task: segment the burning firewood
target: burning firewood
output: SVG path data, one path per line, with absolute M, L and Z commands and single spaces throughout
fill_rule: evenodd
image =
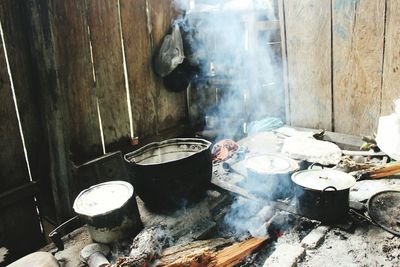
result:
M 203 267 L 220 267 L 233 266 L 243 261 L 246 257 L 250 255 L 269 238 L 266 237 L 262 238 L 252 238 L 226 247 L 220 250 L 221 246 L 227 245 L 229 241 L 224 239 L 219 239 L 194 242 L 186 245 L 172 247 L 164 250 L 159 261 L 155 266 L 162 267 L 183 267 L 188 266 Z
M 252 238 L 239 243 L 236 243 L 216 253 L 215 258 L 215 265 L 210 265 L 217 267 L 226 267 L 233 266 L 243 261 L 246 257 L 250 255 L 269 238 L 265 237 L 262 238 Z
M 112 267 L 119 267 L 148 266 L 148 263 L 153 261 L 158 258 L 163 246 L 167 243 L 168 239 L 168 231 L 165 226 L 153 226 L 155 227 L 150 227 L 143 230 L 135 237 L 132 243 L 130 252 L 129 257 L 122 257 L 116 260 L 118 261 Z
M 210 240 L 205 240 L 192 242 L 192 243 L 174 246 L 166 249 L 162 252 L 161 257 L 156 266 L 163 267 L 186 266 L 207 266 L 214 258 L 214 251 L 231 243 L 231 241 L 224 239 L 212 239 Z

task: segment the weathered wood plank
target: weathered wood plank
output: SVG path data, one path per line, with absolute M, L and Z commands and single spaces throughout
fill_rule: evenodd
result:
M 290 94 L 289 98 L 290 104 L 290 121 L 291 125 L 315 128 L 323 128 L 328 130 L 332 129 L 331 69 L 331 36 L 330 32 L 331 26 L 331 5 L 330 0 L 323 0 L 319 1 L 311 0 L 300 1 L 292 0 L 286 0 L 284 4 L 285 12 L 286 39 L 288 71 L 288 77 Z
M 65 113 L 61 123 L 65 123 L 66 135 L 70 142 L 70 148 L 73 161 L 82 162 L 101 154 L 101 141 L 96 102 L 91 62 L 85 1 L 76 0 L 66 1 L 49 0 L 49 7 L 50 21 L 54 45 L 56 68 L 61 95 L 57 96 L 60 99 L 52 99 L 56 101 L 55 108 L 65 107 Z
M 394 111 L 393 100 L 400 98 L 400 87 L 399 83 L 400 67 L 400 2 L 395 0 L 387 0 L 385 41 L 384 56 L 383 83 L 382 88 L 382 92 L 381 115 L 388 115 Z
M 158 120 L 158 130 L 163 130 L 177 125 L 181 121 L 186 118 L 186 110 L 185 91 L 177 93 L 167 91 L 164 86 L 161 78 L 156 76 L 155 80 L 157 88 L 157 98 Z M 174 9 L 173 0 L 165 0 L 161 1 L 157 0 L 147 0 L 149 4 L 151 14 L 149 14 L 151 23 L 153 42 L 153 55 L 158 50 L 162 43 L 163 38 L 167 33 L 170 27 L 172 20 L 178 16 Z
M 333 0 L 332 5 L 333 66 L 334 106 L 334 129 L 338 132 L 357 135 L 372 135 L 376 130 L 378 120 L 380 112 L 381 85 L 382 65 L 383 55 L 385 4 L 385 0 L 371 0 L 355 1 Z
M 44 138 L 47 142 L 36 144 L 40 146 L 47 147 L 47 157 L 36 153 L 35 149 L 28 153 L 29 157 L 43 157 L 42 162 L 46 164 L 41 171 L 46 172 L 51 180 L 46 184 L 43 177 L 40 178 L 41 186 L 41 191 L 38 199 L 42 217 L 50 217 L 54 221 L 53 215 L 43 207 L 43 202 L 47 201 L 55 204 L 56 208 L 56 214 L 59 224 L 72 213 L 69 198 L 68 184 L 70 179 L 70 171 L 71 167 L 67 159 L 70 153 L 69 147 L 65 139 L 65 128 L 63 123 L 64 113 L 63 100 L 61 97 L 59 82 L 56 70 L 54 46 L 50 25 L 48 4 L 47 0 L 30 0 L 28 1 L 23 1 L 26 5 L 26 18 L 29 25 L 29 30 L 25 33 L 28 35 L 30 52 L 32 58 L 31 62 L 34 81 L 34 94 L 38 96 L 38 103 L 33 103 L 40 107 L 40 120 L 45 123 L 42 127 Z M 35 163 L 31 161 L 33 179 L 38 180 L 35 174 Z M 30 136 L 26 137 L 27 149 L 29 149 Z M 43 191 L 48 191 L 48 198 L 44 197 Z M 50 199 L 52 191 L 56 193 L 53 195 L 54 201 Z M 32 151 L 35 155 L 31 156 Z
M 4 51 L 3 43 L 0 39 L 0 97 L 1 101 L 0 110 L 0 178 L 1 186 L 0 193 L 15 189 L 20 186 L 25 185 L 29 182 L 29 175 L 24 153 L 14 102 L 12 90 L 6 63 L 6 59 Z M 9 253 L 4 264 L 9 263 L 27 253 L 32 252 L 44 244 L 44 239 L 40 229 L 39 219 L 36 213 L 35 203 L 33 197 L 29 197 L 2 208 L 0 219 L 0 244 L 8 249 Z M 10 52 L 8 55 L 17 57 L 9 58 L 11 63 L 22 58 L 15 55 L 16 50 L 20 48 L 19 44 L 14 42 L 20 35 L 20 29 L 18 22 L 14 20 L 16 14 L 14 12 L 19 3 L 14 1 L 4 1 L 0 3 L 0 17 L 4 33 L 4 37 L 9 41 L 6 45 Z M 4 199 L 3 202 L 8 202 L 10 198 L 14 197 L 7 194 L 3 194 Z M 16 86 L 21 81 L 15 81 L 15 77 L 13 77 Z M 26 71 L 22 65 L 21 72 Z M 20 65 L 26 63 L 21 61 Z M 20 54 L 26 51 L 19 51 Z M 20 242 L 25 239 L 27 242 Z
M 128 109 L 127 94 L 125 86 L 120 26 L 118 0 L 87 0 L 88 8 L 88 18 L 93 55 L 93 59 L 96 82 L 96 91 L 99 101 L 106 150 L 111 150 L 106 147 L 113 144 L 126 141 L 125 145 L 129 145 L 130 129 L 129 114 Z
M 130 99 L 132 106 L 132 115 L 135 135 L 141 139 L 156 134 L 157 112 L 157 102 L 156 100 L 157 90 L 155 82 L 155 75 L 152 69 L 152 47 L 151 38 L 147 22 L 146 0 L 120 0 L 121 10 L 121 18 L 128 77 L 129 81 L 130 95 Z M 134 29 L 131 25 L 135 25 Z
M 40 193 L 37 197 L 40 203 L 40 208 L 43 216 L 48 216 L 55 220 L 54 202 L 51 191 L 51 187 L 49 173 L 49 168 L 48 145 L 44 128 L 41 120 L 40 107 L 37 100 L 40 96 L 35 87 L 34 75 L 31 62 L 28 33 L 30 25 L 27 19 L 28 15 L 25 1 L 18 1 L 9 0 L 0 2 L 0 17 L 4 34 L 14 86 L 22 128 L 32 176 L 32 180 L 39 181 L 40 189 Z
M 1 187 L 0 192 L 4 192 L 27 183 L 29 180 L 29 176 L 24 154 L 22 142 L 16 114 L 10 81 L 7 68 L 5 54 L 3 48 L 3 44 L 0 39 L 0 97 L 1 101 L 0 110 L 0 160 L 0 171 Z

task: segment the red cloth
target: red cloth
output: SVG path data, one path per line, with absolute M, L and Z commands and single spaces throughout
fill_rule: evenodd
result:
M 224 139 L 215 144 L 212 150 L 212 159 L 214 163 L 224 161 L 230 158 L 239 147 L 237 143 L 232 140 L 228 139 Z

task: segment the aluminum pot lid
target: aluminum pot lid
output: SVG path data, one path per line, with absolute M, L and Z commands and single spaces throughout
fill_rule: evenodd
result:
M 248 158 L 245 162 L 245 167 L 253 171 L 261 174 L 284 173 L 292 172 L 298 170 L 299 166 L 297 162 L 289 158 L 279 154 L 262 154 L 264 155 L 259 155 Z
M 354 177 L 346 173 L 341 171 L 333 170 L 321 169 L 323 170 L 306 170 L 295 173 L 292 176 L 292 180 L 294 183 L 306 188 L 311 189 L 318 190 L 322 191 L 326 189 L 331 191 L 336 189 L 337 190 L 343 190 L 348 189 L 355 185 L 356 181 Z
M 89 188 L 82 191 L 76 198 L 73 205 L 73 208 L 76 213 L 81 215 L 90 216 L 103 215 L 120 208 L 132 197 L 134 192 L 133 187 L 130 183 L 122 181 L 112 181 L 94 185 Z

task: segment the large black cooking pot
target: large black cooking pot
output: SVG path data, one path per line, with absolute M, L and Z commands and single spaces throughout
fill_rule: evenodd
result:
M 339 221 L 347 216 L 349 207 L 349 193 L 350 189 L 356 182 L 354 178 L 350 175 L 341 171 L 326 169 L 321 169 L 319 170 L 306 170 L 295 173 L 292 175 L 292 179 L 294 186 L 294 191 L 296 199 L 297 212 L 302 215 L 309 218 L 325 222 L 330 222 Z
M 188 201 L 198 200 L 203 195 L 210 183 L 212 174 L 211 148 L 211 143 L 205 140 L 196 138 L 177 138 L 149 144 L 133 152 L 126 154 L 124 157 L 129 166 L 128 169 L 131 175 L 133 184 L 137 193 L 147 206 L 157 209 L 164 208 L 175 208 Z
M 260 155 L 247 158 L 245 164 L 247 171 L 247 178 L 242 185 L 251 193 L 266 199 L 272 200 L 281 199 L 293 196 L 293 185 L 291 179 L 292 174 L 299 169 L 299 164 L 293 160 L 280 154 L 264 154 Z

